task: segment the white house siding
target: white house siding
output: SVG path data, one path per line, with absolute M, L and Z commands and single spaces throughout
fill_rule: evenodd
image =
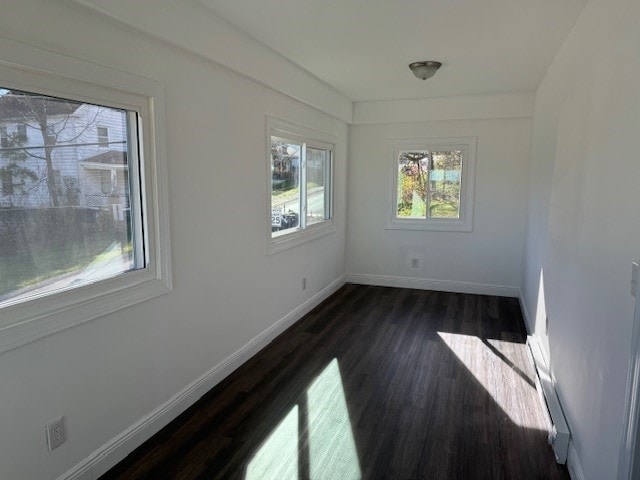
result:
M 87 194 L 96 194 L 95 189 L 83 179 L 79 162 L 111 150 L 126 151 L 126 144 L 120 142 L 126 141 L 126 114 L 122 111 L 84 104 L 69 115 L 50 115 L 48 124 L 58 136 L 56 146 L 52 152 L 53 168 L 60 174 L 55 183 L 59 186 L 60 202 L 62 206 L 86 206 L 85 198 Z M 17 162 L 19 166 L 26 168 L 36 174 L 38 178 L 34 181 L 24 177 L 24 185 L 14 185 L 13 194 L 5 195 L 0 187 L 0 206 L 5 207 L 28 208 L 49 207 L 51 203 L 47 181 L 47 169 L 44 159 L 29 156 L 23 161 Z M 44 157 L 44 148 L 36 148 L 43 146 L 44 142 L 40 128 L 33 122 L 27 125 L 27 141 L 21 146 L 30 154 L 39 157 Z M 24 123 L 17 119 L 8 121 L 0 122 L 0 126 L 6 127 L 8 135 L 16 134 L 19 123 Z M 98 127 L 107 127 L 109 143 L 107 147 L 99 145 Z M 0 169 L 13 162 L 6 152 L 0 151 Z M 15 179 L 13 183 L 19 183 L 19 179 Z

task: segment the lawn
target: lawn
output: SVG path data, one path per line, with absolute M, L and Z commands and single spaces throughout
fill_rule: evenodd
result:
M 29 288 L 51 279 L 68 275 L 81 270 L 105 254 L 105 250 L 115 241 L 117 235 L 113 232 L 96 233 L 83 238 L 75 238 L 71 234 L 62 245 L 58 242 L 48 242 L 36 249 L 21 244 L 22 253 L 0 251 L 0 300 L 10 298 Z

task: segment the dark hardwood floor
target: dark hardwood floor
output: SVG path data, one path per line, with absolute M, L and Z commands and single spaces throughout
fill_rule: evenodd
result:
M 101 479 L 129 479 L 302 479 L 569 479 L 566 469 L 557 466 L 547 444 L 545 418 L 535 388 L 532 368 L 527 357 L 524 326 L 517 299 L 392 288 L 346 285 L 260 352 Z

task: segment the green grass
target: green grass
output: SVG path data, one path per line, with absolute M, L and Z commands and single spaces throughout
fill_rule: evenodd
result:
M 430 205 L 430 218 L 459 218 L 459 214 L 458 212 L 459 208 L 458 205 L 443 202 L 433 203 L 435 204 Z
M 272 193 L 272 200 L 274 199 L 278 199 L 290 197 L 294 197 L 294 196 L 299 194 L 299 188 L 297 187 L 293 187 L 288 189 L 280 190 L 273 190 Z
M 63 248 L 55 248 L 51 245 L 32 253 L 33 263 L 27 256 L 17 257 L 13 254 L 0 257 L 0 297 L 31 287 L 50 279 L 67 275 L 79 271 L 97 260 L 105 260 L 109 257 L 115 257 L 121 255 L 120 251 L 105 251 L 114 240 L 113 234 L 109 235 L 96 235 L 87 242 L 71 244 L 66 243 Z
M 435 202 L 430 205 L 429 209 L 430 213 L 429 218 L 459 218 L 459 208 L 458 204 L 443 202 Z M 415 212 L 411 203 L 405 203 L 398 205 L 397 217 L 408 218 L 426 218 L 426 206 L 423 202 L 419 207 L 417 212 Z

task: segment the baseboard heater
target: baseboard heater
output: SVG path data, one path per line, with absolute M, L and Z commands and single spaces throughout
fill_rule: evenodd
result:
M 551 427 L 548 436 L 548 441 L 553 449 L 557 463 L 562 464 L 566 464 L 570 436 L 570 432 L 552 381 L 549 369 L 537 340 L 533 336 L 528 336 L 527 340 L 527 344 L 529 348 L 530 358 L 533 363 L 536 373 L 536 388 L 547 411 Z

